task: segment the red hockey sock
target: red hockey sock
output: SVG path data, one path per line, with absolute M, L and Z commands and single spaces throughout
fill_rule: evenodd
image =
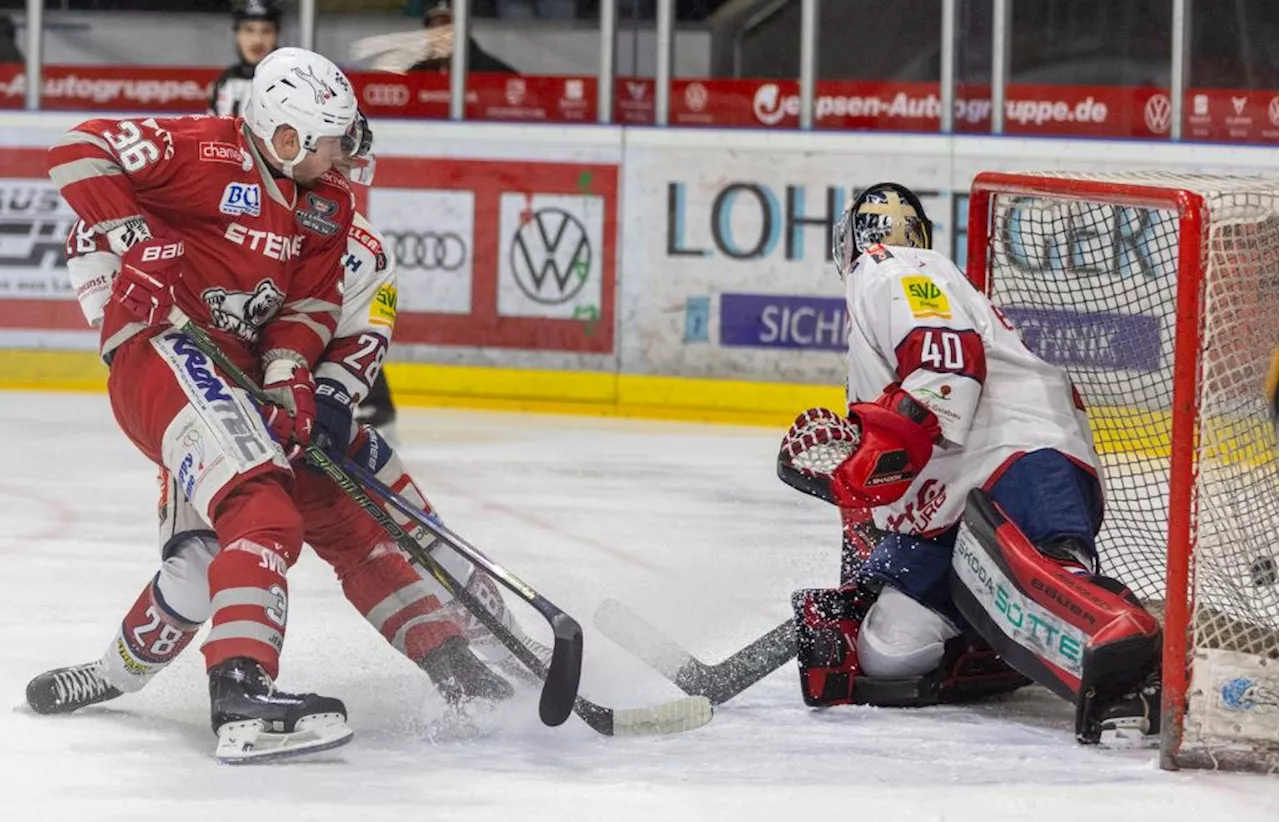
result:
M 164 606 L 153 579 L 145 587 L 124 617 L 117 633 L 103 658 L 107 680 L 123 692 L 134 692 L 140 689 L 156 674 L 176 658 L 191 642 L 199 627 L 179 618 Z
M 236 486 L 216 505 L 213 523 L 223 547 L 209 568 L 208 576 L 213 624 L 202 648 L 209 669 L 234 657 L 247 657 L 261 664 L 272 678 L 276 677 L 287 622 L 288 600 L 286 573 L 299 554 L 302 540 L 302 522 L 280 474 L 273 472 L 252 477 Z
M 447 639 L 461 634 L 460 628 L 449 616 L 437 595 L 438 585 L 422 579 L 393 544 L 383 542 L 374 547 L 362 561 L 347 570 L 342 577 L 343 590 L 347 597 L 390 644 L 416 664 Z

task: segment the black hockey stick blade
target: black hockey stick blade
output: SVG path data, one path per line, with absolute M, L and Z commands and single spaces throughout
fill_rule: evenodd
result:
M 594 623 L 603 634 L 639 658 L 689 695 L 706 697 L 712 705 L 719 705 L 733 698 L 794 658 L 796 651 L 794 626 L 791 620 L 784 622 L 718 664 L 708 666 L 616 599 L 603 601 L 594 616 Z
M 604 707 L 578 696 L 583 656 L 583 634 L 579 623 L 540 594 L 484 556 L 474 547 L 463 542 L 464 556 L 474 554 L 484 561 L 478 568 L 496 570 L 495 576 L 548 619 L 555 639 L 550 664 L 547 668 L 523 646 L 512 647 L 500 636 L 504 643 L 535 675 L 544 680 L 539 706 L 539 718 L 550 727 L 564 723 L 571 713 L 577 713 L 589 727 L 603 735 L 657 735 L 677 733 L 706 725 L 712 718 L 712 705 L 706 698 L 688 697 L 651 707 L 617 710 Z M 345 458 L 342 464 L 376 494 L 450 546 L 462 540 L 446 528 L 432 521 L 400 495 L 385 487 L 360 466 Z
M 554 646 L 539 704 L 539 715 L 544 724 L 555 727 L 566 721 L 573 711 L 580 681 L 583 652 L 583 634 L 580 625 L 570 616 L 562 612 L 553 619 Z
M 492 617 L 486 608 L 455 582 L 449 588 L 519 660 L 543 682 L 538 714 L 543 723 L 553 727 L 564 723 L 572 712 L 580 681 L 583 653 L 583 635 L 580 625 L 571 617 L 528 586 L 516 580 L 522 589 L 521 595 L 549 620 L 554 636 L 553 651 L 549 666 L 544 668 L 541 662 Z M 409 501 L 384 485 L 369 471 L 349 458 L 342 457 L 340 467 L 359 480 L 364 487 L 391 505 L 416 524 L 440 537 L 447 544 L 453 547 L 453 535 L 433 522 Z M 402 539 L 401 544 L 415 561 L 428 567 L 434 575 L 439 566 L 420 545 L 406 545 Z M 477 572 L 485 572 L 489 566 L 500 567 L 486 558 L 488 565 L 477 565 Z

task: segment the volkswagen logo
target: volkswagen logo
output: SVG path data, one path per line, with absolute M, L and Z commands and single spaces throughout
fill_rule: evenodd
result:
M 583 288 L 591 271 L 592 251 L 585 226 L 578 218 L 560 208 L 543 208 L 523 220 L 511 243 L 510 262 L 517 285 L 531 299 L 539 303 L 553 305 L 568 302 Z
M 1162 93 L 1157 93 L 1148 99 L 1143 110 L 1144 121 L 1153 134 L 1164 134 L 1170 129 L 1172 109 L 1169 97 Z
M 402 269 L 415 269 L 431 271 L 457 271 L 467 262 L 467 245 L 459 234 L 448 232 L 406 232 L 382 231 L 384 238 L 391 250 L 398 267 Z
M 402 84 L 383 84 L 374 83 L 365 85 L 362 94 L 362 98 L 368 105 L 389 106 L 404 106 L 410 101 L 410 92 L 407 86 Z

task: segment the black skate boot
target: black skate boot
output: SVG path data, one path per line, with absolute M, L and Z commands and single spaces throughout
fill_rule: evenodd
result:
M 431 679 L 449 705 L 458 706 L 476 698 L 496 703 L 510 698 L 514 692 L 512 686 L 475 656 L 464 638 L 457 636 L 448 639 L 418 663 Z
M 103 666 L 99 660 L 89 663 L 56 669 L 40 674 L 28 684 L 26 692 L 27 702 L 36 713 L 43 714 L 69 713 L 84 707 L 113 699 L 122 695 L 121 691 L 105 681 Z
M 1162 691 L 1158 673 L 1153 673 L 1140 685 L 1103 708 L 1099 713 L 1099 744 L 1106 747 L 1149 747 L 1159 743 L 1161 724 L 1160 706 Z
M 369 393 L 355 410 L 355 418 L 358 423 L 374 427 L 389 442 L 394 446 L 398 440 L 395 425 L 397 414 L 386 378 L 384 373 L 380 371 L 374 381 Z
M 246 658 L 233 658 L 209 670 L 212 726 L 219 739 L 216 757 L 222 764 L 236 764 L 249 761 L 258 762 L 297 756 L 336 748 L 349 742 L 353 733 L 346 723 L 345 706 L 339 699 L 309 694 L 292 694 L 278 691 L 270 677 L 257 662 Z
M 1151 747 L 1159 742 L 1161 724 L 1160 705 L 1162 692 L 1159 671 L 1150 673 L 1139 685 L 1110 695 L 1091 689 L 1085 693 L 1084 715 L 1090 719 L 1086 721 L 1084 732 L 1077 735 L 1079 742 L 1113 748 Z

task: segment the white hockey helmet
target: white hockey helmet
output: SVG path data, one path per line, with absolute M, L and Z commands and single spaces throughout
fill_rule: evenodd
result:
M 273 160 L 281 165 L 284 175 L 292 177 L 292 168 L 305 157 L 305 152 L 314 152 L 321 137 L 332 136 L 353 139 L 351 132 L 357 120 L 357 101 L 350 82 L 336 65 L 322 55 L 301 48 L 287 47 L 272 52 L 257 65 L 252 82 L 250 97 L 243 115 L 251 131 L 263 141 Z M 301 148 L 295 157 L 281 158 L 272 143 L 273 137 L 280 126 L 290 126 L 299 133 Z

